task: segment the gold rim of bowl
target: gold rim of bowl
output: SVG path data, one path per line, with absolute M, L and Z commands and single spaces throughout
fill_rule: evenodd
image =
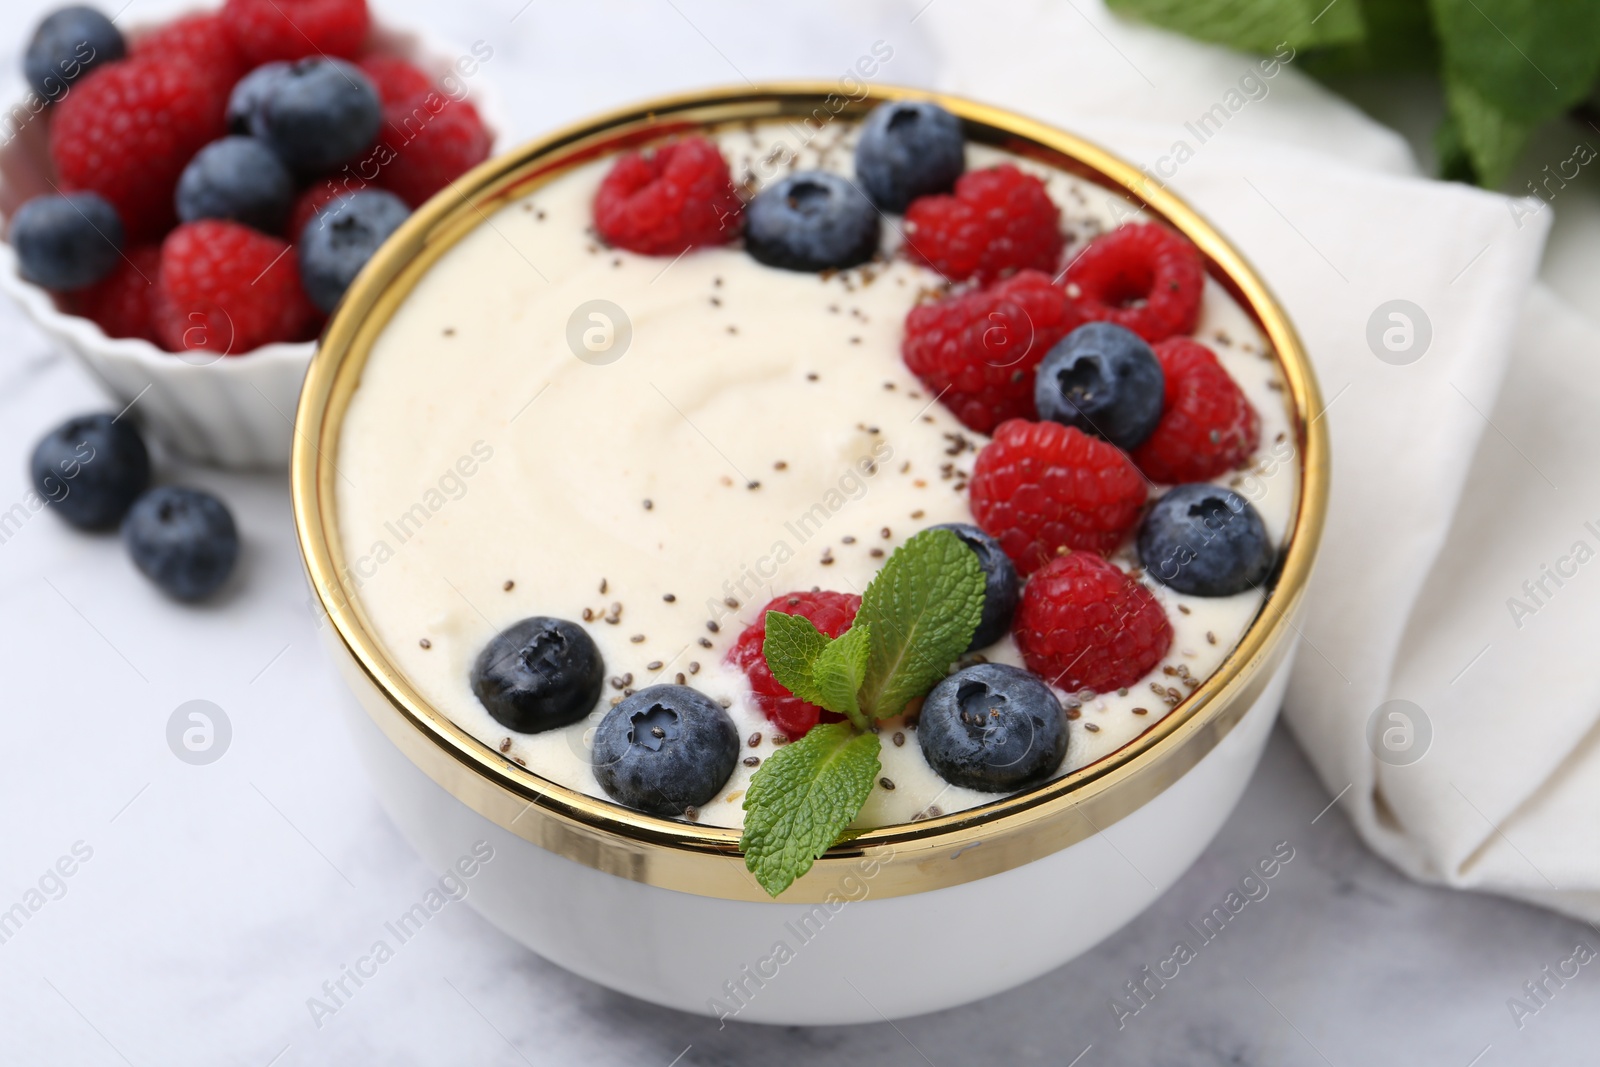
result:
M 1290 405 L 1300 490 L 1277 572 L 1260 611 L 1234 650 L 1209 678 L 1144 733 L 1108 757 L 1025 792 L 953 814 L 863 832 L 831 849 L 778 900 L 828 903 L 865 878 L 872 897 L 892 897 L 956 885 L 1010 870 L 1097 834 L 1165 790 L 1216 746 L 1258 698 L 1298 634 L 1294 624 L 1321 535 L 1328 489 L 1328 445 L 1317 385 L 1299 339 L 1281 307 L 1243 257 L 1194 210 L 1129 163 L 1077 137 L 1012 112 L 955 97 L 881 85 L 849 97 L 831 83 L 803 82 L 705 91 L 653 100 L 567 127 L 479 165 L 421 207 L 370 261 L 335 311 L 307 373 L 296 417 L 290 482 L 297 532 L 314 599 L 347 680 L 372 719 L 407 758 L 463 803 L 508 831 L 573 862 L 661 888 L 726 899 L 766 902 L 769 898 L 742 864 L 738 831 L 649 816 L 547 781 L 466 733 L 420 697 L 376 638 L 344 564 L 335 504 L 340 424 L 370 348 L 417 280 L 449 247 L 495 212 L 577 164 L 666 137 L 730 123 L 790 121 L 797 131 L 834 121 L 857 121 L 879 102 L 907 98 L 934 100 L 962 119 L 968 140 L 997 147 L 1096 182 L 1190 237 L 1205 258 L 1208 271 L 1256 321 L 1277 356 Z

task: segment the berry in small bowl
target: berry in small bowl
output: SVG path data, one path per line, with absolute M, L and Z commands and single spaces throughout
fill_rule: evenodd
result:
M 488 156 L 493 132 L 465 91 L 492 50 L 431 47 L 413 35 L 372 23 L 365 0 L 234 0 L 221 8 L 122 31 L 88 7 L 65 8 L 41 23 L 24 63 L 34 88 L 26 110 L 35 129 L 0 146 L 0 209 L 8 240 L 0 245 L 0 284 L 57 344 L 83 360 L 123 405 L 138 399 L 137 417 L 178 454 L 231 466 L 279 465 L 287 459 L 293 436 L 285 417 L 294 407 L 321 314 L 283 288 L 221 286 L 211 292 L 171 291 L 156 252 L 178 225 L 220 219 L 294 245 L 302 223 L 331 197 L 302 212 L 313 190 L 385 187 L 413 208 Z M 96 196 L 116 215 L 115 225 L 98 206 L 70 219 L 57 212 L 42 253 L 38 232 L 17 225 L 29 200 L 50 204 L 61 192 L 73 199 Z M 229 246 L 193 255 L 215 263 Z M 286 301 L 284 315 L 265 305 Z M 87 241 L 96 228 L 107 240 Z

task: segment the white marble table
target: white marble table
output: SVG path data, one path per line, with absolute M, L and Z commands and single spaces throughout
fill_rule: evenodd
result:
M 0 947 L 0 1063 L 60 1065 L 525 1064 L 961 1064 L 1142 1065 L 1593 1064 L 1600 1031 L 1600 967 L 1587 967 L 1518 1025 L 1506 1003 L 1584 944 L 1600 950 L 1600 931 L 1527 906 L 1411 885 L 1363 848 L 1290 741 L 1278 735 L 1238 811 L 1195 867 L 1153 908 L 1089 955 L 1019 990 L 939 1016 L 864 1027 L 804 1031 L 718 1025 L 634 1002 L 564 973 L 511 943 L 460 903 L 448 906 L 319 1027 L 306 1005 L 434 881 L 375 805 L 332 708 L 343 694 L 324 663 L 305 601 L 281 475 L 232 475 L 165 464 L 166 477 L 207 486 L 230 500 L 246 535 L 241 577 L 223 601 L 196 611 L 166 603 L 136 576 L 113 539 L 77 535 L 43 513 L 0 542 L 0 674 L 10 741 L 0 753 L 0 912 L 41 889 L 40 906 Z M 892 33 L 899 81 L 935 84 L 939 62 L 913 20 L 923 1 L 852 11 L 847 33 L 800 8 L 765 27 L 739 22 L 737 5 L 638 4 L 625 19 L 514 0 L 466 0 L 442 7 L 411 0 L 384 4 L 463 42 L 493 41 L 492 76 L 522 134 L 639 94 L 729 78 L 843 70 L 866 40 Z M 8 307 L 0 308 L 0 457 L 0 511 L 25 492 L 22 459 L 40 433 L 69 413 L 105 406 L 89 380 Z M 1252 863 L 1282 841 L 1295 850 L 1283 874 L 1141 1010 L 1120 1020 L 1111 1003 L 1208 913 Z M 1598 306 L 1600 198 L 1592 178 L 1565 201 L 1546 275 L 1568 299 Z M 215 702 L 232 723 L 232 741 L 218 763 L 193 767 L 173 757 L 165 733 L 173 709 L 194 698 Z M 983 934 L 981 915 L 949 929 L 953 953 Z M 1429 106 L 1416 92 L 1393 115 L 1403 127 Z M 46 9 L 44 0 L 21 0 L 13 28 Z M 17 33 L 7 30 L 0 63 L 14 71 Z

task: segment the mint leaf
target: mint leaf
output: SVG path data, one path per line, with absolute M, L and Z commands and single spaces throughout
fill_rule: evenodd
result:
M 1134 16 L 1156 25 L 1201 39 L 1248 51 L 1271 53 L 1284 41 L 1296 49 L 1357 43 L 1364 39 L 1365 29 L 1360 6 L 1353 0 L 1339 0 L 1331 5 L 1325 0 L 1108 0 L 1108 7 L 1117 13 Z
M 1490 123 L 1529 125 L 1557 116 L 1586 97 L 1600 71 L 1600 5 L 1588 3 L 1530 2 L 1526 0 L 1430 0 L 1453 115 L 1463 126 L 1462 135 L 1478 166 L 1499 152 L 1486 138 L 1504 138 L 1504 133 L 1480 135 L 1484 147 L 1481 158 L 1470 130 L 1472 112 L 1487 111 Z M 1455 98 L 1459 92 L 1471 93 L 1472 101 L 1464 108 Z
M 870 650 L 860 703 L 866 714 L 879 719 L 901 714 L 910 700 L 923 695 L 945 676 L 951 663 L 965 650 L 981 619 L 984 597 L 984 574 L 975 553 L 949 530 L 929 528 L 913 536 L 893 554 L 866 589 L 855 623 L 868 625 Z
M 802 875 L 836 841 L 862 807 L 880 770 L 878 735 L 856 732 L 846 722 L 814 726 L 804 737 L 776 750 L 752 777 L 743 805 L 745 822 L 741 843 L 746 865 L 769 895 L 776 897 Z
M 1360 6 L 1366 33 L 1361 42 L 1328 48 L 1320 48 L 1299 60 L 1304 69 L 1321 78 L 1359 73 L 1382 72 L 1434 72 L 1438 67 L 1439 51 L 1427 0 L 1363 0 Z
M 813 663 L 813 682 L 821 698 L 815 702 L 828 710 L 847 715 L 858 728 L 866 729 L 869 724 L 860 707 L 858 694 L 866 675 L 871 627 L 867 623 L 856 622 L 838 638 L 829 642 Z
M 1441 174 L 1453 178 L 1462 154 L 1470 164 L 1473 175 L 1482 186 L 1493 188 L 1502 183 L 1525 145 L 1532 130 L 1532 125 L 1509 115 L 1492 105 L 1468 84 L 1446 75 L 1446 95 L 1450 108 L 1450 117 L 1436 138 L 1436 149 L 1440 150 Z
M 809 703 L 822 704 L 822 695 L 813 682 L 815 662 L 831 640 L 819 631 L 807 617 L 768 610 L 765 617 L 766 632 L 762 649 L 764 658 L 775 679 L 797 697 Z

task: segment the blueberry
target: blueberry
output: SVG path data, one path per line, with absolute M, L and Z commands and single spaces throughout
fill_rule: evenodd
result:
M 1105 439 L 1125 450 L 1135 448 L 1152 433 L 1161 416 L 1164 392 L 1164 373 L 1149 345 L 1135 333 L 1113 323 L 1091 322 L 1075 329 L 1050 349 L 1037 369 L 1035 381 L 1035 402 L 1040 417 L 1078 428 Z
M 600 698 L 605 667 L 600 653 L 590 635 L 578 624 L 558 618 L 535 616 L 520 621 L 497 634 L 480 652 L 469 675 L 474 693 L 498 723 L 520 733 L 536 733 L 571 724 L 588 715 Z
M 1008 632 L 1019 598 L 1019 578 L 1014 565 L 996 540 L 975 525 L 961 523 L 946 523 L 931 528 L 950 530 L 977 555 L 985 580 L 985 595 L 981 619 L 967 650 L 971 651 L 989 646 Z
M 263 137 L 262 112 L 267 98 L 273 93 L 278 82 L 289 72 L 291 64 L 285 61 L 276 61 L 264 64 L 248 73 L 236 83 L 230 93 L 226 113 L 227 128 L 231 134 Z
M 965 169 L 964 140 L 959 119 L 932 102 L 907 100 L 880 104 L 863 123 L 855 154 L 855 174 L 872 200 L 884 211 L 902 213 L 912 200 L 925 195 L 948 192 Z
M 295 190 L 293 177 L 274 152 L 261 141 L 245 136 L 229 136 L 208 144 L 195 155 L 181 175 L 176 192 L 176 209 L 181 221 L 190 222 L 208 218 L 233 220 L 272 234 L 280 233 L 294 202 Z
M 1035 675 L 1018 667 L 988 663 L 963 669 L 939 682 L 924 700 L 916 731 L 924 757 L 938 774 L 953 785 L 988 792 L 1005 792 L 1046 780 L 1061 765 L 1067 750 L 1067 717 L 1051 689 Z
M 26 80 L 39 95 L 52 103 L 65 95 L 69 85 L 100 64 L 122 59 L 126 53 L 126 44 L 117 27 L 101 12 L 91 7 L 76 5 L 56 10 L 40 22 L 26 48 L 23 63 Z
M 89 414 L 68 419 L 40 440 L 31 456 L 30 477 L 34 488 L 66 522 L 83 530 L 111 529 L 121 521 L 136 498 L 147 488 L 150 480 L 150 461 L 144 441 L 133 427 L 109 414 Z
M 159 486 L 138 497 L 122 524 L 122 538 L 137 568 L 165 592 L 181 601 L 203 600 L 221 587 L 231 573 L 239 552 L 239 536 L 229 508 L 219 498 L 200 490 L 175 486 Z
M 595 732 L 592 754 L 593 773 L 606 793 L 620 804 L 652 814 L 674 816 L 683 814 L 687 807 L 703 805 L 713 799 L 726 783 L 737 762 L 740 745 L 738 731 L 722 706 L 696 690 L 680 685 L 654 685 L 627 697 L 608 711 Z
M 75 192 L 62 195 L 44 195 L 28 201 L 18 209 L 11 223 L 10 241 L 16 253 L 23 277 L 45 288 L 60 291 L 84 288 L 104 278 L 119 262 L 125 231 L 115 208 L 97 193 Z
M 1159 499 L 1144 518 L 1137 535 L 1137 550 L 1146 573 L 1180 593 L 1209 597 L 1233 595 L 1259 586 L 1272 570 L 1276 554 L 1258 511 L 1237 492 L 1209 483 L 1176 486 Z
M 298 257 L 303 286 L 314 304 L 326 312 L 331 312 L 352 280 L 386 238 L 404 222 L 410 213 L 409 207 L 395 195 L 381 190 L 361 190 L 340 197 L 323 207 L 298 236 Z
M 745 217 L 747 251 L 762 264 L 798 271 L 818 271 L 849 267 L 868 261 L 878 249 L 880 219 L 872 203 L 846 178 L 829 172 L 811 171 L 791 174 L 760 192 L 747 207 Z
M 352 64 L 340 59 L 314 57 L 295 61 L 285 73 L 267 85 L 261 104 L 259 130 L 253 131 L 267 141 L 289 167 L 304 174 L 328 170 L 352 159 L 371 145 L 381 126 L 381 107 L 378 94 L 368 76 Z

